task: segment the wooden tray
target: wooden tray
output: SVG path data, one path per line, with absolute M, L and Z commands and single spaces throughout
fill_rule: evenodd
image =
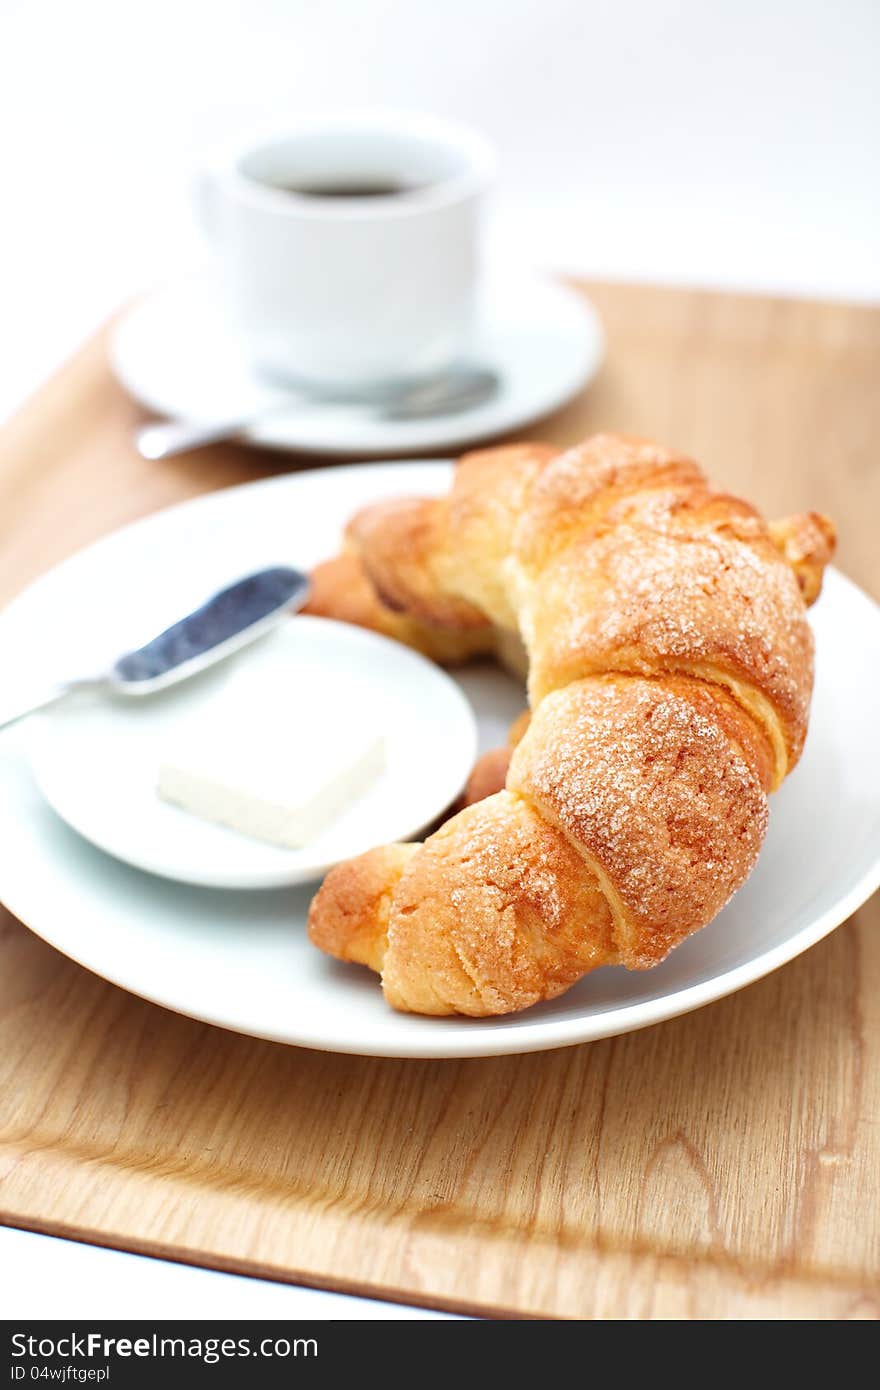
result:
M 287 1048 L 221 1032 L 130 997 L 67 960 L 0 911 L 0 1212 L 7 1223 L 220 1268 L 450 1307 L 503 1313 L 625 1318 L 880 1317 L 880 937 L 876 901 L 820 945 L 767 980 L 691 1016 L 637 1034 L 555 1053 L 453 1062 L 370 1060 Z M 602 426 L 645 432 L 697 454 L 717 478 L 777 513 L 811 504 L 834 514 L 840 526 L 842 567 L 876 594 L 880 588 L 879 314 L 864 309 L 642 288 L 588 286 L 609 328 L 610 360 L 593 390 L 534 433 L 566 443 Z M 291 465 L 275 456 L 227 446 L 159 465 L 140 462 L 127 441 L 138 411 L 113 386 L 101 338 L 87 346 L 0 435 L 0 602 L 53 562 L 111 527 L 180 498 Z

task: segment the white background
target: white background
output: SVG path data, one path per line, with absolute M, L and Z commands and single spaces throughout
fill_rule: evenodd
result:
M 187 200 L 191 172 L 212 145 L 266 120 L 318 106 L 379 103 L 431 109 L 478 124 L 496 141 L 502 160 L 488 249 L 535 264 L 599 275 L 872 300 L 880 297 L 880 5 L 874 0 L 413 0 L 8 0 L 0 0 L 0 126 L 3 150 L 0 213 L 0 415 L 8 412 L 121 301 L 201 255 Z M 355 1303 L 0 1231 L 6 1316 L 77 1316 L 138 1314 L 241 1315 L 359 1316 Z

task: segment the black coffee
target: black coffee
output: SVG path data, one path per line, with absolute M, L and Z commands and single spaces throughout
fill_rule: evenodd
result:
M 310 184 L 297 182 L 273 181 L 272 186 L 289 193 L 302 197 L 329 198 L 370 198 L 395 196 L 412 192 L 416 186 L 388 180 L 369 180 L 341 179 L 337 181 L 318 184 Z

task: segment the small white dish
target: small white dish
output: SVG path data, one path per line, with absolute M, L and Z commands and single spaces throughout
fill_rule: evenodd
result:
M 357 406 L 293 402 L 288 408 L 278 390 L 255 377 L 224 308 L 217 285 L 209 275 L 182 279 L 144 298 L 127 313 L 114 333 L 110 354 L 112 368 L 123 387 L 144 407 L 162 416 L 204 422 L 236 420 L 268 412 L 262 422 L 244 432 L 248 442 L 266 448 L 328 456 L 389 455 L 464 447 L 523 427 L 561 407 L 593 378 L 603 358 L 604 340 L 599 318 L 583 296 L 557 283 L 524 273 L 489 276 L 481 292 L 476 335 L 468 359 L 496 369 L 502 382 L 494 397 L 461 413 L 415 420 L 385 420 Z
M 458 686 L 434 664 L 397 643 L 348 625 L 308 616 L 293 617 L 258 643 L 199 676 L 156 695 L 133 700 L 98 693 L 76 696 L 38 717 L 28 740 L 37 783 L 51 806 L 73 828 L 99 848 L 140 869 L 178 881 L 212 887 L 243 889 L 277 887 L 316 880 L 332 865 L 378 844 L 414 837 L 449 805 L 463 786 L 476 756 L 477 737 L 473 712 Z M 157 792 L 159 765 L 189 728 L 247 704 L 259 721 L 263 691 L 273 700 L 286 696 L 291 724 L 306 718 L 313 741 L 332 745 L 336 725 L 343 719 L 384 738 L 385 767 L 375 782 L 311 843 L 294 849 L 280 848 L 207 821 L 161 799 Z
M 802 762 L 772 799 L 769 831 L 755 872 L 719 917 L 651 971 L 596 970 L 557 1000 L 499 1019 L 428 1018 L 396 1013 L 386 1007 L 375 975 L 324 957 L 308 940 L 304 925 L 314 885 L 247 893 L 194 887 L 140 872 L 97 850 L 54 815 L 34 782 L 27 758 L 27 724 L 0 737 L 0 900 L 38 935 L 97 974 L 147 999 L 207 1022 L 285 1043 L 357 1054 L 443 1058 L 526 1052 L 590 1041 L 659 1023 L 733 993 L 797 957 L 856 911 L 880 883 L 880 801 L 876 795 L 880 741 L 875 699 L 880 680 L 880 608 L 834 569 L 810 618 L 817 638 L 817 674 L 810 730 Z M 27 671 L 34 688 L 76 667 L 77 658 L 93 663 L 153 634 L 231 576 L 283 560 L 306 568 L 335 549 L 344 523 L 356 507 L 397 494 L 440 494 L 449 486 L 449 464 L 426 462 L 352 466 L 288 474 L 201 497 L 128 526 L 67 560 L 27 590 L 0 615 L 6 698 L 17 701 L 24 691 L 10 689 L 12 674 Z M 524 704 L 523 688 L 501 671 L 482 665 L 454 675 L 476 712 L 481 748 L 497 745 Z

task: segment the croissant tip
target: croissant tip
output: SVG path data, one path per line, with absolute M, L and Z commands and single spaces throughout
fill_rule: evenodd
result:
M 809 607 L 819 597 L 825 569 L 833 557 L 837 544 L 836 526 L 826 514 L 812 511 L 792 515 L 770 524 L 770 534 L 778 549 L 794 571 L 805 602 Z

